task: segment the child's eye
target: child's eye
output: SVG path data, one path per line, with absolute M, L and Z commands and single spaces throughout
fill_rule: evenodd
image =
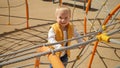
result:
M 68 17 L 65 17 L 66 20 Z
M 61 19 L 62 19 L 62 17 L 58 17 Z

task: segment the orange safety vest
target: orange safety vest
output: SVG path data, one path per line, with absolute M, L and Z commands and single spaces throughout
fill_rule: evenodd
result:
M 59 24 L 57 23 L 56 23 L 51 26 L 53 29 L 55 33 L 55 37 L 56 41 L 59 41 L 57 42 L 62 41 L 64 40 L 63 32 L 62 29 L 61 29 Z M 70 22 L 67 26 L 67 31 L 68 35 L 67 33 L 68 37 L 66 38 L 71 39 L 73 37 L 74 29 L 73 30 L 73 26 Z M 70 50 L 67 50 L 67 54 L 69 58 L 70 56 Z M 62 52 L 57 52 L 56 55 L 60 57 L 61 53 Z M 68 45 L 69 46 L 71 42 L 69 40 Z M 65 46 L 63 44 L 65 43 L 61 43 L 62 46 Z

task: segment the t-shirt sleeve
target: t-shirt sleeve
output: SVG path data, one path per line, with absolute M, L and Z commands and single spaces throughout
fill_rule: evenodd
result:
M 50 28 L 48 32 L 48 42 L 51 43 L 57 43 L 56 39 L 55 38 L 55 33 L 53 29 L 54 28 Z M 60 44 L 56 44 L 52 46 L 56 49 L 58 49 L 63 45 Z

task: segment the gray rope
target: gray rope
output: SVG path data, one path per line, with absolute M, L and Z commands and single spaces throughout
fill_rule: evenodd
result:
M 31 59 L 35 57 L 39 57 L 43 55 L 45 55 L 53 52 L 49 51 L 45 51 L 47 52 L 37 53 L 36 53 L 26 57 L 22 57 L 11 60 L 4 62 L 0 63 L 0 66 L 2 66 L 14 63 L 26 60 Z M 92 42 L 97 40 L 97 38 L 94 38 L 85 42 L 83 42 L 76 44 L 66 47 L 64 47 L 59 49 L 55 49 L 52 51 L 57 52 L 65 50 L 72 49 L 81 45 L 86 45 Z M 111 35 L 118 32 L 119 30 L 120 32 L 120 29 L 116 29 L 118 30 L 115 30 L 109 33 L 107 33 L 107 35 Z M 68 41 L 68 40 L 67 39 L 67 41 Z

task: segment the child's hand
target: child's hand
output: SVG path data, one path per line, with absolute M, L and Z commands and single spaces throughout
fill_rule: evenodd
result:
M 39 47 L 37 50 L 37 52 L 44 52 L 50 50 L 50 48 L 45 46 L 41 46 L 43 47 Z M 45 55 L 48 56 L 50 54 Z
M 43 47 L 39 47 L 37 50 L 37 52 L 44 52 L 50 50 L 50 48 L 45 46 L 41 46 Z

